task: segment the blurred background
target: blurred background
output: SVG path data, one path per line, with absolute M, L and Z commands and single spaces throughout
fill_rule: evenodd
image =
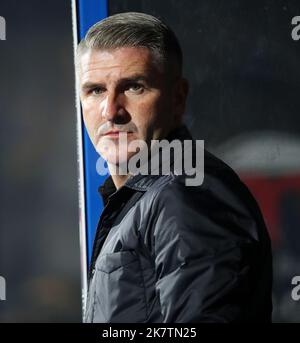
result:
M 300 14 L 299 0 L 254 0 L 250 1 L 224 0 L 166 0 L 109 0 L 109 14 L 127 11 L 140 11 L 158 16 L 173 28 L 181 43 L 184 53 L 184 74 L 190 81 L 190 91 L 185 121 L 196 139 L 204 139 L 206 147 L 231 165 L 248 185 L 261 206 L 272 241 L 274 259 L 273 322 L 300 322 L 300 303 L 291 299 L 291 279 L 300 273 L 300 111 L 300 42 L 291 38 L 291 19 Z M 0 322 L 81 322 L 80 252 L 79 248 L 75 94 L 71 10 L 70 1 L 57 0 L 47 1 L 29 0 L 25 2 L 14 0 L 0 0 L 0 15 L 6 19 L 6 41 L 0 41 L 0 141 L 1 145 L 0 238 L 0 275 L 5 277 L 7 284 L 7 301 L 0 301 Z

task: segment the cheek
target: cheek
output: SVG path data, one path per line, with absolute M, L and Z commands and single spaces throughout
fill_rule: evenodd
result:
M 147 138 L 152 134 L 148 131 L 151 131 L 156 117 L 156 109 L 153 105 L 146 102 L 140 104 L 139 105 L 135 110 L 136 115 L 132 115 L 132 120 L 137 127 L 138 129 L 139 136 L 138 138 L 143 140 L 147 140 Z
M 162 112 L 164 111 L 163 107 L 164 103 L 160 94 L 156 94 L 146 99 L 145 99 L 137 104 L 133 113 L 135 112 L 136 114 L 135 119 L 137 124 L 144 127 L 151 126 L 151 124 L 160 120 Z
M 98 128 L 100 120 L 101 119 L 97 113 L 95 104 L 90 103 L 86 102 L 87 103 L 82 103 L 82 107 L 83 117 L 84 123 L 89 133 L 89 135 L 93 134 L 95 129 Z
M 86 109 L 84 109 L 82 110 L 83 114 L 83 117 L 84 123 L 88 131 L 90 131 L 90 130 L 93 125 L 93 115 L 92 117 L 91 112 Z

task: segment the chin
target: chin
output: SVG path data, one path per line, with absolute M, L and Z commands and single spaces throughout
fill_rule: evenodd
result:
M 108 165 L 110 172 L 113 174 L 127 175 L 129 172 L 128 167 L 128 163 L 131 157 L 132 157 L 137 153 L 127 153 L 126 156 L 113 155 L 111 154 L 101 155 L 106 161 Z

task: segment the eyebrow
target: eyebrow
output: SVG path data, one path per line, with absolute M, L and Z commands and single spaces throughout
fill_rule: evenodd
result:
M 147 82 L 149 81 L 147 77 L 140 75 L 134 75 L 132 76 L 123 78 L 119 80 L 118 81 L 118 85 L 121 85 L 125 83 L 133 82 L 137 82 L 142 81 Z M 81 89 L 84 91 L 99 87 L 105 87 L 105 84 L 101 82 L 93 82 L 87 81 L 82 85 Z

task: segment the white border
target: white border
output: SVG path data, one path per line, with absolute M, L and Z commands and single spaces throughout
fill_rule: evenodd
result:
M 82 318 L 84 321 L 86 307 L 87 289 L 88 288 L 87 281 L 87 249 L 86 226 L 85 196 L 85 181 L 84 174 L 83 151 L 82 119 L 79 95 L 78 82 L 77 74 L 75 69 L 75 98 L 77 117 L 77 152 L 78 172 L 79 176 L 78 180 L 79 200 L 79 228 L 80 250 L 81 272 L 82 300 Z M 71 6 L 72 8 L 72 17 L 73 39 L 74 63 L 74 67 L 75 65 L 76 48 L 79 42 L 77 20 L 77 15 L 76 0 L 72 0 Z

